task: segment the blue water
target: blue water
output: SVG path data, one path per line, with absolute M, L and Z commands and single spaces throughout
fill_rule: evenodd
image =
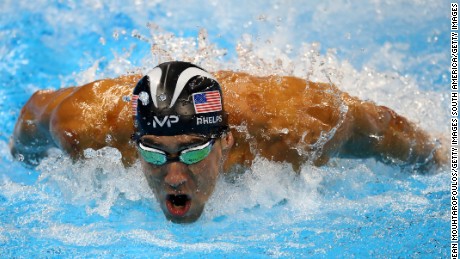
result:
M 7 1 L 0 2 L 0 253 L 5 258 L 116 257 L 150 258 L 165 257 L 222 257 L 407 258 L 446 258 L 449 252 L 449 176 L 447 170 L 440 170 L 433 175 L 422 176 L 373 161 L 336 159 L 324 167 L 303 166 L 300 174 L 294 173 L 289 165 L 275 163 L 258 158 L 245 174 L 236 179 L 220 179 L 217 189 L 199 221 L 189 225 L 177 225 L 166 221 L 139 170 L 139 165 L 126 169 L 121 165 L 119 153 L 111 148 L 75 163 L 57 150 L 51 150 L 49 156 L 35 169 L 25 167 L 9 155 L 8 142 L 22 105 L 38 89 L 54 89 L 133 72 L 145 72 L 159 62 L 174 59 L 193 61 L 212 71 L 223 69 L 242 70 L 261 75 L 271 74 L 294 75 L 316 81 L 331 82 L 353 95 L 391 107 L 437 137 L 448 136 L 448 102 L 450 1 L 370 1 L 365 4 L 358 1 L 240 1 L 220 3 L 216 1 L 134 1 L 130 4 L 114 1 Z

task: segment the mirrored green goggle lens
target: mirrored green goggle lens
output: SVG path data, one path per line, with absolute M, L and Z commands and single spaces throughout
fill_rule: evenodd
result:
M 167 159 L 165 154 L 160 153 L 146 150 L 139 148 L 140 153 L 144 160 L 149 163 L 156 165 L 161 165 L 165 163 L 166 163 Z
M 184 163 L 190 165 L 198 162 L 204 159 L 208 156 L 211 151 L 214 142 L 213 140 L 201 146 L 182 151 L 179 156 L 179 160 Z M 159 150 L 158 151 L 148 150 L 153 148 L 143 147 L 143 144 L 139 144 L 138 148 L 141 155 L 144 160 L 149 163 L 156 165 L 161 165 L 165 164 L 168 160 L 166 154 Z
M 208 156 L 211 151 L 212 147 L 212 144 L 210 144 L 208 145 L 202 149 L 189 151 L 185 152 L 180 155 L 180 161 L 181 161 L 186 164 L 193 164 L 198 162 L 204 159 Z

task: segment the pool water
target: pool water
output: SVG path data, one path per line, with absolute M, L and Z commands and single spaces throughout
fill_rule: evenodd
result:
M 314 81 L 331 82 L 352 95 L 391 107 L 437 137 L 448 137 L 448 97 L 450 2 L 425 0 L 364 2 L 340 0 L 314 1 L 189 1 L 185 2 L 137 0 L 128 5 L 125 1 L 5 1 L 0 4 L 0 258 L 63 257 L 138 258 L 177 257 L 242 258 L 288 257 L 293 258 L 447 258 L 449 251 L 449 229 L 450 179 L 447 169 L 427 175 L 416 175 L 409 170 L 368 160 L 333 159 L 327 166 L 318 168 L 305 164 L 298 175 L 290 166 L 257 158 L 242 176 L 221 179 L 201 218 L 194 224 L 179 225 L 166 221 L 140 171 L 140 164 L 124 169 L 117 150 L 109 148 L 88 152 L 87 158 L 74 163 L 59 150 L 50 150 L 49 156 L 36 168 L 28 168 L 10 156 L 8 142 L 21 107 L 37 89 L 55 89 L 135 72 L 144 73 L 160 62 L 170 60 L 190 60 L 212 71 L 227 69 L 246 71 L 258 75 L 294 75 Z

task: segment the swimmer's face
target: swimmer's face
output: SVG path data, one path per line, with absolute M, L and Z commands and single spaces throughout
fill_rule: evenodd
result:
M 160 150 L 167 154 L 169 160 L 164 164 L 156 166 L 154 158 L 158 155 L 154 154 L 150 157 L 145 154 L 139 156 L 142 163 L 142 169 L 150 187 L 154 193 L 167 219 L 177 223 L 187 223 L 196 221 L 200 216 L 203 211 L 205 204 L 214 190 L 218 176 L 221 171 L 227 153 L 233 143 L 233 137 L 230 133 L 221 138 L 211 140 L 202 137 L 190 135 L 166 136 L 158 136 L 148 135 L 141 137 L 140 142 L 145 149 L 151 151 Z M 197 163 L 183 162 L 179 160 L 179 155 L 194 149 L 198 149 L 210 153 Z M 197 157 L 200 158 L 200 153 L 197 153 Z

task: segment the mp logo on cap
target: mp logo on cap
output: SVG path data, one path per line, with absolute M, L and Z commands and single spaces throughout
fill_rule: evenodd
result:
M 168 115 L 159 120 L 159 117 L 155 116 L 154 115 L 153 126 L 155 129 L 158 124 L 159 127 L 163 127 L 165 125 L 170 128 L 173 123 L 177 123 L 179 121 L 179 117 L 175 115 Z

